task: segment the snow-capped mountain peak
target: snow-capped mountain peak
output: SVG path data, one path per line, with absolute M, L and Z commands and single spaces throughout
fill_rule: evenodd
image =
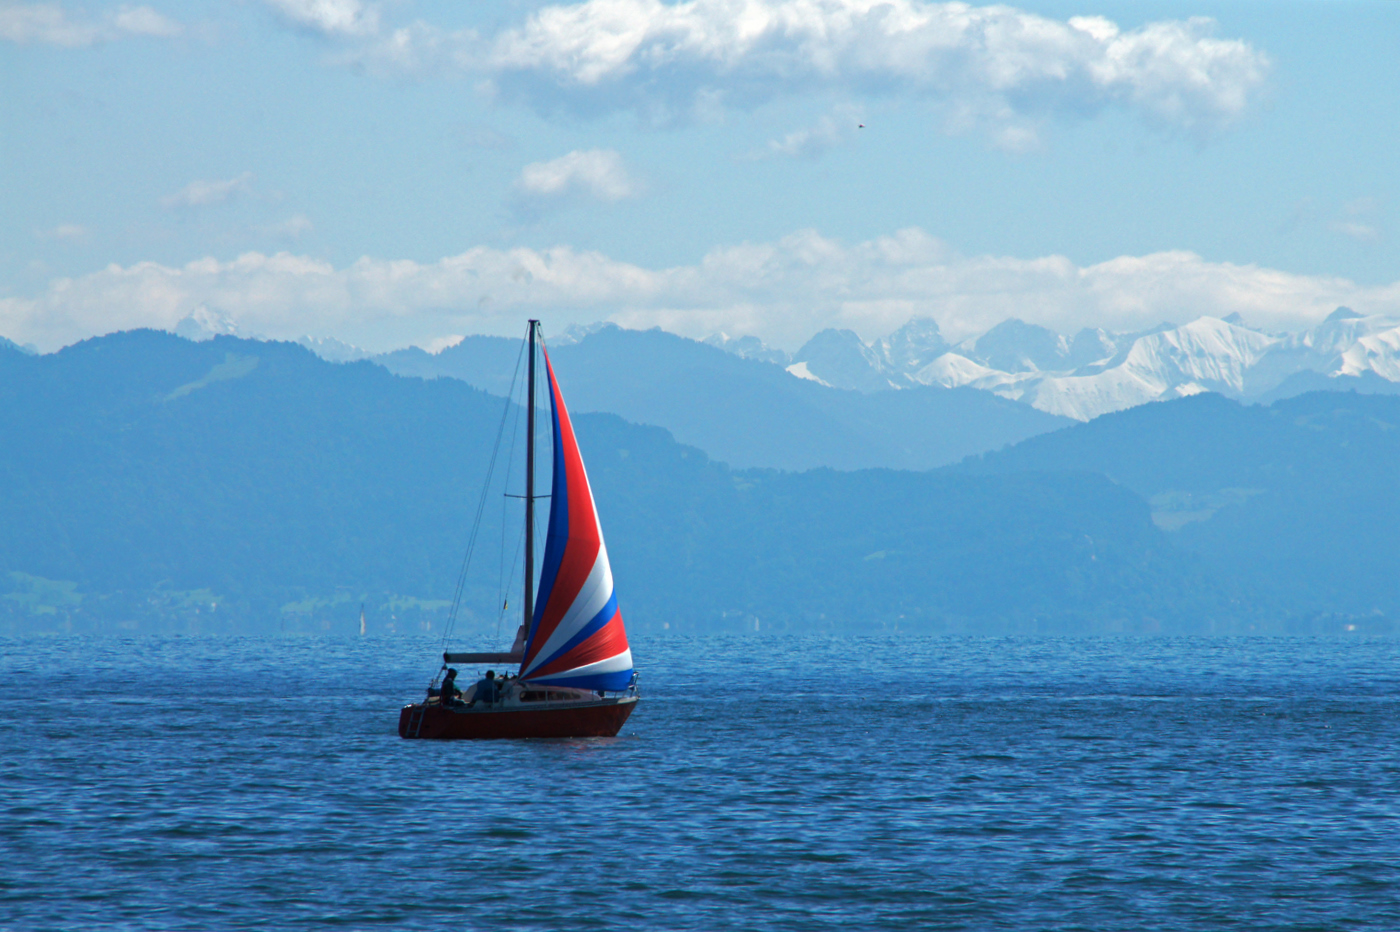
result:
M 887 372 L 907 375 L 917 371 L 948 351 L 949 345 L 943 337 L 937 321 L 930 317 L 912 319 L 893 333 L 877 342 L 873 348 L 879 356 L 882 367 Z
M 1133 345 L 1124 364 L 1146 375 L 1150 373 L 1165 382 L 1163 389 L 1191 381 L 1237 393 L 1243 390 L 1246 371 L 1258 363 L 1269 349 L 1280 341 L 1276 338 L 1211 317 L 1202 317 L 1181 327 L 1140 338 Z
M 991 368 L 1007 372 L 1057 371 L 1067 368 L 1064 364 L 1069 355 L 1069 345 L 1063 336 L 1042 326 L 1011 318 L 994 327 L 975 340 L 963 344 L 966 348 L 965 355 Z
M 200 304 L 176 324 L 172 331 L 176 335 L 195 342 L 205 341 L 219 335 L 238 335 L 239 329 L 235 321 L 226 313 L 216 308 L 211 308 L 205 304 Z
M 827 329 L 818 333 L 793 355 L 793 363 L 805 363 L 804 372 L 832 386 L 868 392 L 897 387 L 886 374 L 879 352 L 864 343 L 857 334 L 849 330 Z
M 1205 316 L 1180 326 L 1167 325 L 1140 334 L 1114 334 L 1084 329 L 1068 344 L 1047 338 L 1051 331 L 1011 320 L 908 375 L 912 382 L 950 387 L 969 386 L 1026 402 L 1043 411 L 1083 420 L 1146 402 L 1214 390 L 1238 398 L 1258 397 L 1300 373 L 1312 372 L 1333 378 L 1370 374 L 1400 383 L 1400 320 L 1377 316 L 1363 317 L 1343 307 L 1317 326 L 1303 333 L 1275 335 L 1250 327 L 1240 319 L 1228 320 Z
M 722 332 L 706 338 L 703 342 L 745 359 L 751 359 L 778 364 L 786 367 L 792 359 L 788 353 L 780 349 L 769 346 L 757 337 L 750 335 L 739 337 L 732 337 Z
M 1339 367 L 1335 375 L 1360 376 L 1371 371 L 1389 381 L 1400 382 L 1400 325 L 1363 337 L 1341 354 Z

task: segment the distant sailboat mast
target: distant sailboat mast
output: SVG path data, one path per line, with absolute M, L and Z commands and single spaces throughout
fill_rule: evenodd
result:
M 359 621 L 359 633 L 362 638 L 366 632 L 366 626 L 365 605 L 362 603 Z

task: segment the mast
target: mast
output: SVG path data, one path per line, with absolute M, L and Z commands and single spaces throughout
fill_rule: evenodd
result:
M 527 427 L 526 454 L 524 593 L 524 631 L 528 637 L 534 613 L 534 549 L 533 535 L 535 450 L 536 378 L 535 365 L 536 331 L 540 321 L 531 319 L 528 323 Z

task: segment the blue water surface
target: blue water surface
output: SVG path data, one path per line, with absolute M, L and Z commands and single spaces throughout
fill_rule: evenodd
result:
M 1400 929 L 1400 641 L 1375 639 L 681 638 L 634 641 L 645 699 L 618 739 L 481 743 L 404 741 L 395 734 L 399 705 L 422 694 L 439 644 L 427 639 L 211 639 L 173 638 L 0 640 L 0 928 L 9 929 L 971 929 L 1061 930 Z

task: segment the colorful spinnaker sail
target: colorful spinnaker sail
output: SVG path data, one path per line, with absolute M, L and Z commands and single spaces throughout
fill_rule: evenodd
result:
M 553 475 L 549 522 L 538 591 L 520 674 L 523 681 L 608 691 L 625 689 L 634 674 L 631 654 L 616 597 L 610 567 L 589 484 L 572 425 L 546 352 L 544 353 L 553 413 Z

